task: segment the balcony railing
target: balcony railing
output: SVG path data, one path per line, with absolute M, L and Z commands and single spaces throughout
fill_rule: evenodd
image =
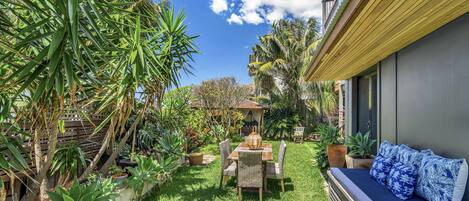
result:
M 340 3 L 343 1 L 339 0 L 322 0 L 322 10 L 323 16 L 322 14 L 323 28 L 324 32 L 326 31 L 334 16 L 335 15 Z

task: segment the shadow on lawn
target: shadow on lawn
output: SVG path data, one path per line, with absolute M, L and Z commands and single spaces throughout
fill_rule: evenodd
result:
M 201 166 L 193 166 L 191 167 L 184 167 L 178 171 L 177 176 L 171 183 L 168 183 L 159 189 L 154 189 L 152 194 L 148 195 L 146 201 L 163 200 L 160 198 L 169 198 L 169 200 L 180 200 L 184 201 L 201 200 L 236 200 L 237 195 L 236 188 L 236 178 L 231 178 L 223 188 L 219 190 L 219 178 L 212 178 L 210 183 L 206 178 L 200 177 L 202 171 L 209 167 Z M 267 199 L 272 198 L 277 200 L 281 198 L 280 194 L 281 189 L 279 185 L 281 181 L 277 180 L 268 180 L 268 192 L 264 194 L 264 198 Z M 256 192 L 243 191 L 243 200 L 258 200 L 258 193 Z M 285 192 L 294 191 L 294 186 L 291 182 L 291 178 L 285 178 Z
M 214 200 L 217 198 L 225 197 L 229 193 L 228 189 L 219 189 L 217 184 L 208 185 L 204 184 L 209 179 L 199 178 L 201 173 L 206 166 L 193 166 L 189 167 L 184 167 L 179 170 L 176 174 L 180 176 L 174 178 L 171 182 L 166 184 L 161 188 L 153 189 L 151 194 L 147 196 L 146 201 L 154 200 L 158 200 L 162 197 L 170 198 L 172 200 L 182 200 L 186 201 L 199 200 Z

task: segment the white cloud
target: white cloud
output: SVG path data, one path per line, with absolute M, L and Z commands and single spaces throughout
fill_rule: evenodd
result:
M 214 13 L 219 14 L 223 12 L 228 10 L 228 5 L 227 0 L 212 0 L 211 3 L 210 7 Z
M 231 15 L 227 20 L 228 23 L 231 24 L 233 23 L 242 25 L 243 23 L 243 21 L 240 16 L 235 14 L 231 14 Z
M 246 12 L 242 12 L 241 18 L 246 22 L 248 23 L 257 25 L 263 23 L 264 21 L 264 20 L 260 15 L 258 12 L 253 11 L 250 11 Z
M 272 24 L 274 22 L 283 18 L 284 18 L 285 14 L 285 11 L 282 9 L 277 9 L 279 8 L 275 9 L 267 14 L 266 17 L 267 21 Z
M 246 23 L 253 24 L 257 25 L 263 23 L 272 23 L 277 20 L 282 19 L 288 16 L 291 16 L 304 19 L 312 17 L 321 18 L 321 0 L 231 0 L 230 7 L 235 9 L 230 9 L 230 12 L 233 12 L 229 19 L 228 19 L 230 23 L 235 23 L 233 16 L 234 13 L 237 23 L 239 19 Z M 233 6 L 234 2 L 239 6 Z M 214 2 L 218 0 L 212 0 Z M 227 1 L 225 0 L 219 0 L 222 1 Z

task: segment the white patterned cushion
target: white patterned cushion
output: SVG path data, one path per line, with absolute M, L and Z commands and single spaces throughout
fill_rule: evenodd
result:
M 417 180 L 417 169 L 413 166 L 406 165 L 400 162 L 398 162 L 393 165 L 389 174 L 386 187 L 397 197 L 401 199 L 406 200 L 412 198 L 416 184 Z
M 403 163 L 403 164 L 415 167 L 418 170 L 420 167 L 423 157 L 428 154 L 432 154 L 432 151 L 428 149 L 426 150 L 418 151 L 407 146 L 407 145 L 403 144 L 399 145 L 399 150 L 397 155 L 398 157 L 397 161 Z
M 419 170 L 419 174 L 416 191 L 417 195 L 431 201 L 461 201 L 464 193 L 468 176 L 468 166 L 465 159 L 450 159 L 432 154 L 430 154 L 423 157 L 420 169 Z

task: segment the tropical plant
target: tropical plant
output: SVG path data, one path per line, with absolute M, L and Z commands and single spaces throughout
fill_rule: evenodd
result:
M 177 88 L 166 93 L 162 100 L 161 107 L 156 113 L 157 118 L 157 122 L 160 126 L 160 128 L 173 132 L 177 131 L 178 132 L 187 130 L 188 119 L 191 113 L 191 107 L 190 102 L 193 98 L 192 88 L 188 85 L 187 87 Z
M 4 133 L 3 126 L 5 126 L 8 131 L 13 132 L 18 131 L 18 133 L 23 133 L 18 129 L 10 124 L 7 127 L 5 123 L 0 123 L 0 171 L 4 172 L 9 176 L 11 180 L 15 179 L 16 175 L 15 176 L 15 171 L 25 173 L 25 171 L 29 169 L 28 165 L 25 159 L 21 153 L 25 153 L 21 143 L 17 138 L 7 135 L 7 133 Z M 2 179 L 0 176 L 0 198 L 6 196 L 6 192 L 4 188 L 4 184 Z M 14 190 L 14 185 L 10 185 L 11 192 L 15 191 Z M 15 195 L 12 193 L 13 197 Z
M 119 176 L 123 175 L 125 172 L 122 168 L 116 165 L 112 165 L 109 169 L 108 175 L 115 176 L 113 175 Z
M 275 107 L 267 113 L 266 118 L 266 122 L 264 131 L 264 135 L 271 138 L 278 139 L 290 139 L 294 131 L 294 128 L 298 125 L 299 121 L 299 116 L 289 107 L 282 106 L 280 107 Z
M 123 138 L 101 170 L 105 171 L 112 164 L 129 137 L 143 118 L 148 107 L 153 106 L 152 102 L 159 99 L 168 87 L 177 84 L 180 71 L 187 71 L 195 49 L 193 43 L 194 37 L 187 35 L 183 14 L 175 15 L 165 2 L 162 6 L 150 0 L 113 0 L 109 1 L 79 0 L 62 1 L 48 0 L 40 1 L 27 0 L 23 1 L 0 1 L 0 8 L 0 76 L 0 91 L 8 93 L 11 100 L 9 104 L 18 106 L 20 101 L 24 103 L 15 113 L 33 123 L 30 129 L 33 135 L 35 161 L 38 172 L 35 177 L 36 182 L 44 184 L 57 146 L 57 136 L 63 123 L 60 119 L 68 106 L 82 111 L 77 102 L 98 106 L 97 113 L 109 114 L 95 132 L 105 127 L 108 128 L 105 139 L 99 152 L 82 175 L 82 179 L 95 169 L 96 165 L 113 140 L 119 136 Z M 42 186 L 41 195 L 44 195 L 46 185 L 33 184 L 23 199 L 30 200 L 37 195 L 38 188 Z M 49 137 L 47 153 L 42 153 L 40 142 L 43 134 Z M 124 125 L 132 112 L 138 115 L 135 122 L 128 130 Z M 144 103 L 141 107 L 135 107 L 138 98 Z M 9 111 L 2 106 L 2 113 Z M 137 91 L 141 92 L 139 97 L 135 96 Z
M 163 157 L 170 157 L 174 156 L 175 157 L 182 156 L 183 154 L 184 142 L 183 135 L 178 132 L 171 133 L 170 131 L 164 131 L 157 141 L 158 141 L 158 143 L 155 149 L 158 153 L 162 154 Z
M 211 136 L 216 139 L 224 138 L 222 137 L 225 133 L 225 128 L 221 125 L 214 125 L 213 127 L 212 125 L 212 129 L 209 132 L 209 136 Z
M 137 146 L 140 150 L 147 151 L 152 150 L 154 146 L 157 142 L 157 137 L 159 130 L 156 125 L 151 122 L 147 121 L 146 121 L 143 127 L 139 129 L 136 139 L 137 137 L 137 143 L 136 141 Z
M 318 150 L 315 157 L 316 159 L 317 164 L 319 168 L 324 169 L 328 167 L 327 149 L 328 145 L 335 144 L 340 144 L 342 140 L 341 137 L 340 133 L 338 128 L 329 126 L 330 125 L 324 124 L 320 124 L 317 128 L 316 132 L 320 134 L 320 140 L 318 144 L 317 143 Z
M 116 200 L 118 193 L 116 192 L 117 188 L 117 184 L 110 179 L 94 178 L 96 179 L 91 179 L 87 183 L 81 184 L 77 181 L 74 182 L 70 189 L 65 189 L 59 186 L 55 190 L 54 192 L 48 192 L 49 197 L 53 201 L 109 201 Z
M 50 174 L 53 175 L 59 175 L 59 184 L 64 185 L 70 180 L 77 180 L 78 172 L 81 168 L 86 167 L 86 154 L 82 150 L 77 144 L 70 144 L 58 149 L 54 155 L 53 161 L 51 165 Z
M 334 87 L 335 85 L 334 81 L 319 81 L 317 82 L 305 83 L 305 92 L 310 98 L 306 103 L 307 108 L 316 115 L 319 116 L 320 123 L 326 123 L 325 119 L 327 119 L 327 122 L 330 125 L 334 125 L 332 118 L 338 110 L 338 95 L 336 92 Z
M 377 141 L 373 139 L 370 137 L 370 133 L 369 130 L 366 134 L 362 134 L 361 131 L 354 135 L 348 136 L 345 143 L 349 149 L 349 154 L 353 157 L 366 158 L 370 158 L 373 152 L 373 146 L 376 142 Z
M 138 165 L 135 167 L 128 167 L 128 170 L 131 175 L 127 180 L 127 184 L 135 191 L 137 201 L 142 196 L 145 186 L 150 185 L 154 185 L 158 183 L 161 175 L 167 175 L 167 171 L 170 171 L 174 163 L 174 159 L 170 158 L 165 161 L 164 159 L 162 163 L 160 163 L 150 157 L 139 155 L 134 158 Z
M 278 90 L 283 97 L 289 102 L 296 113 L 300 113 L 300 109 L 299 104 L 302 104 L 301 98 L 302 92 L 302 83 L 301 76 L 309 50 L 313 48 L 313 46 L 319 38 L 319 27 L 317 21 L 313 18 L 306 21 L 301 19 L 283 20 L 276 21 L 272 26 L 272 31 L 266 35 L 259 38 L 259 42 L 253 48 L 248 67 L 251 76 L 253 76 L 257 87 L 267 92 L 272 100 L 272 94 Z

